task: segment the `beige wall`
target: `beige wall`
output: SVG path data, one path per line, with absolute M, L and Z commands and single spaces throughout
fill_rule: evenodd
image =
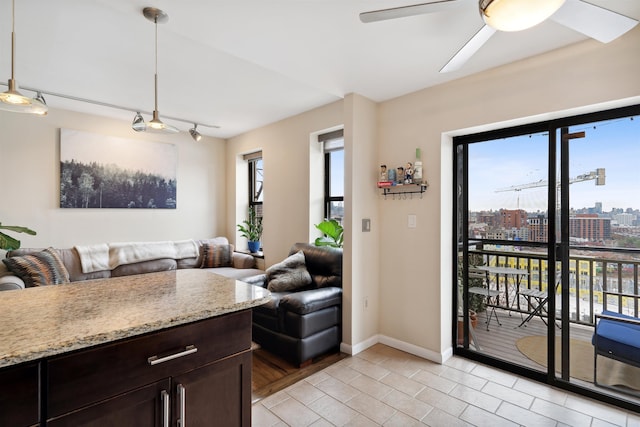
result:
M 381 272 L 380 279 L 380 336 L 397 340 L 408 349 L 434 359 L 448 357 L 451 344 L 451 286 L 452 152 L 451 135 L 500 127 L 521 122 L 528 122 L 618 105 L 631 104 L 640 100 L 640 27 L 620 39 L 605 45 L 591 40 L 543 55 L 404 96 L 381 104 L 379 111 L 379 162 L 389 164 L 402 164 L 411 158 L 415 146 L 423 149 L 424 176 L 431 184 L 422 200 L 380 200 L 380 215 L 382 226 L 380 245 Z M 417 215 L 417 229 L 407 229 L 407 217 L 409 213 Z
M 196 144 L 186 131 L 176 135 L 138 134 L 131 130 L 130 123 L 96 116 L 50 108 L 48 117 L 37 117 L 0 111 L 0 205 L 0 222 L 6 225 L 22 225 L 37 230 L 37 236 L 16 235 L 22 242 L 22 247 L 71 247 L 77 244 L 123 241 L 176 240 L 191 238 L 203 238 L 225 234 L 225 144 L 223 140 L 206 137 Z M 178 156 L 177 177 L 177 210 L 121 209 L 59 209 L 59 170 L 60 128 L 76 129 L 99 134 L 139 140 L 149 140 L 176 144 Z
M 247 185 L 244 170 L 238 173 L 238 168 L 242 167 L 242 155 L 260 150 L 263 154 L 264 178 L 264 229 L 262 242 L 265 253 L 265 262 L 268 266 L 280 261 L 286 257 L 292 244 L 296 242 L 308 242 L 310 226 L 309 221 L 309 167 L 310 137 L 314 133 L 343 124 L 342 109 L 342 102 L 337 102 L 266 126 L 230 139 L 227 143 L 226 162 L 228 166 L 227 180 L 230 184 L 227 196 L 227 233 L 240 249 L 246 249 L 246 244 L 237 233 L 235 225 L 246 216 L 247 204 Z
M 380 272 L 379 239 L 382 224 L 379 220 L 377 201 L 377 188 L 371 184 L 377 181 L 377 168 L 372 167 L 377 161 L 377 143 L 376 136 L 378 104 L 357 94 L 350 94 L 344 98 L 345 146 L 345 196 L 343 281 L 344 294 L 343 315 L 343 342 L 347 345 L 346 350 L 356 353 L 362 349 L 362 344 L 378 333 L 379 287 Z M 371 223 L 371 232 L 362 232 L 362 219 L 369 219 Z

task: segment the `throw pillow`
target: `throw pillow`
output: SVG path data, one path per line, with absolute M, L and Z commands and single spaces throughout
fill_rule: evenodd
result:
M 202 246 L 203 259 L 200 268 L 209 268 L 232 267 L 232 259 L 231 246 L 228 244 L 215 244 L 203 243 Z
M 304 254 L 302 250 L 285 259 L 281 262 L 273 265 L 266 270 L 267 280 L 267 289 L 274 292 L 280 292 L 296 290 L 307 286 L 312 283 L 311 277 L 306 267 Z
M 31 287 L 58 284 L 69 283 L 69 274 L 57 252 L 52 248 L 47 248 L 42 251 L 27 255 L 7 258 L 2 260 L 9 270 L 25 282 L 26 287 Z

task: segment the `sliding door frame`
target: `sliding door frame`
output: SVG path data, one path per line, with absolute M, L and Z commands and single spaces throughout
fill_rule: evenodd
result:
M 560 376 L 555 375 L 555 339 L 556 305 L 555 298 L 549 298 L 547 338 L 547 372 L 537 371 L 469 349 L 468 332 L 470 326 L 468 316 L 464 316 L 464 342 L 462 347 L 457 347 L 456 338 L 458 315 L 458 258 L 462 252 L 463 291 L 462 298 L 463 313 L 468 311 L 468 275 L 469 243 L 468 222 L 469 218 L 468 203 L 468 145 L 497 139 L 548 131 L 548 157 L 548 238 L 547 245 L 549 278 L 555 278 L 556 261 L 560 261 L 562 283 L 569 283 L 569 256 L 570 252 L 569 231 L 569 139 L 567 133 L 570 126 L 613 119 L 640 115 L 640 104 L 545 121 L 461 136 L 453 137 L 453 171 L 452 260 L 452 299 L 453 303 L 451 324 L 453 350 L 454 354 L 496 367 L 525 377 L 640 413 L 639 404 L 572 383 L 569 374 L 569 286 L 561 286 L 561 340 L 562 352 Z M 560 184 L 560 224 L 557 223 L 557 184 L 559 178 Z M 489 244 L 503 242 L 494 240 L 482 240 Z M 553 292 L 556 286 L 550 286 L 548 291 Z M 561 175 L 557 175 L 559 161 Z M 560 231 L 558 240 L 558 226 Z

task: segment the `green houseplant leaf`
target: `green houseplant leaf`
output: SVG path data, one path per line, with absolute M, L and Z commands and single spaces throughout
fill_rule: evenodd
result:
M 19 248 L 21 244 L 20 241 L 0 231 L 0 249 L 7 250 L 14 250 Z M 26 227 L 18 226 L 5 226 L 0 223 L 0 229 L 6 230 L 18 233 L 25 233 L 31 235 L 36 235 L 36 232 Z
M 247 240 L 255 242 L 260 241 L 263 231 L 262 218 L 257 216 L 254 208 L 250 207 L 248 211 L 248 218 L 244 220 L 241 224 L 237 224 L 238 231 L 240 232 L 243 237 L 247 238 Z
M 323 236 L 318 238 L 314 241 L 315 246 L 328 246 L 338 248 L 342 248 L 343 244 L 343 234 L 344 228 L 334 219 L 327 219 L 320 223 L 314 226 L 323 233 Z

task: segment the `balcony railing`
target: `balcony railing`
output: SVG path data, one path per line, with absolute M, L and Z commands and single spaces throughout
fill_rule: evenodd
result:
M 595 314 L 608 310 L 639 317 L 640 294 L 639 275 L 640 259 L 634 259 L 638 253 L 617 250 L 613 256 L 607 256 L 603 253 L 583 251 L 571 255 L 569 261 L 569 284 L 561 283 L 560 276 L 561 267 L 559 261 L 556 266 L 556 278 L 551 278 L 551 285 L 548 273 L 549 265 L 546 252 L 525 251 L 516 249 L 504 250 L 493 248 L 489 249 L 469 249 L 470 265 L 477 266 L 506 267 L 518 269 L 523 273 L 516 278 L 498 274 L 490 275 L 489 286 L 503 291 L 503 296 L 494 301 L 496 306 L 503 309 L 528 314 L 536 308 L 537 300 L 517 294 L 517 289 L 532 288 L 547 291 L 552 285 L 555 289 L 556 303 L 556 317 L 560 319 L 560 294 L 563 286 L 569 286 L 569 319 L 571 323 L 593 326 L 595 321 Z

